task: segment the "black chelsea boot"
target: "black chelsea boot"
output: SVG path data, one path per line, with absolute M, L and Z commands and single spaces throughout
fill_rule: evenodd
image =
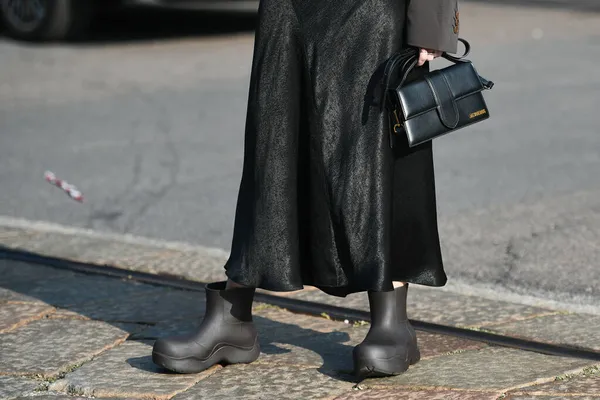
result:
M 363 342 L 354 348 L 353 354 L 355 375 L 359 378 L 378 377 L 397 375 L 406 371 L 410 365 L 420 361 L 420 356 L 415 332 L 408 320 L 406 310 L 406 302 L 408 285 L 404 285 L 391 291 L 383 292 L 368 292 L 371 318 L 371 327 Z
M 190 335 L 157 339 L 154 345 L 152 355 L 153 363 L 178 373 L 198 373 L 218 363 L 229 364 L 253 362 L 258 358 L 260 351 L 256 330 L 252 321 L 252 305 L 255 288 L 238 288 L 225 290 L 226 282 L 219 282 L 206 285 L 206 314 L 197 332 Z

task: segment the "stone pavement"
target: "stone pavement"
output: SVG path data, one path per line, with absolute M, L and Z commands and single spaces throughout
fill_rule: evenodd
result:
M 255 318 L 261 337 L 262 356 L 252 365 L 217 366 L 201 374 L 179 375 L 168 373 L 153 365 L 150 356 L 152 342 L 158 337 L 192 330 L 204 312 L 204 294 L 99 275 L 85 274 L 43 265 L 0 259 L 0 398 L 14 399 L 32 396 L 50 399 L 82 398 L 175 399 L 393 399 L 600 399 L 600 361 L 551 356 L 442 335 L 417 332 L 423 360 L 401 376 L 356 382 L 350 373 L 352 368 L 351 350 L 364 337 L 369 327 L 367 323 L 348 324 L 326 318 L 296 314 L 267 304 L 255 303 Z M 46 224 L 0 224 L 0 249 L 17 249 L 48 256 L 159 274 L 182 275 L 194 281 L 223 280 L 220 253 L 201 248 L 135 238 L 104 235 Z M 573 313 L 541 306 L 519 304 L 424 288 L 410 287 L 410 317 L 418 320 L 600 351 L 600 316 Z M 368 308 L 364 294 L 341 299 L 326 296 L 310 287 L 302 291 L 280 295 L 360 309 Z

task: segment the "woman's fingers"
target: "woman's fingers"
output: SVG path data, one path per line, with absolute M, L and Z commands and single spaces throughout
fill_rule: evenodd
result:
M 430 61 L 431 61 L 434 59 L 434 55 L 430 53 L 427 49 L 421 49 L 419 55 L 418 66 L 421 66 L 425 64 L 425 62 Z
M 422 66 L 427 60 L 427 51 L 424 49 L 420 49 L 418 62 L 418 66 Z
M 436 58 L 441 56 L 442 52 L 440 51 L 425 49 L 421 48 L 419 54 L 418 66 L 422 66 L 423 65 L 428 61 L 432 61 Z

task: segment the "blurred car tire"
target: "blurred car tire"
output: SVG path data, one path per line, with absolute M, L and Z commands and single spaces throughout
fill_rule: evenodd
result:
M 0 0 L 2 22 L 5 30 L 8 35 L 17 39 L 42 41 L 72 39 L 77 37 L 84 32 L 91 20 L 93 9 L 93 2 L 89 0 Z

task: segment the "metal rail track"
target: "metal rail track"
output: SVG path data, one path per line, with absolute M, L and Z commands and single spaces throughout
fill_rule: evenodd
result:
M 19 250 L 0 248 L 0 259 L 27 262 L 78 272 L 131 280 L 147 284 L 191 291 L 204 291 L 205 282 L 187 280 L 178 276 L 160 275 L 126 270 L 108 265 L 95 265 L 41 255 Z M 484 342 L 489 344 L 550 355 L 600 361 L 600 352 L 572 346 L 550 344 L 477 330 L 472 330 L 411 319 L 414 328 L 421 331 L 452 336 L 475 341 Z M 291 312 L 320 317 L 322 313 L 326 313 L 331 319 L 339 321 L 347 320 L 351 322 L 364 321 L 370 321 L 370 315 L 366 311 L 336 306 L 262 293 L 256 293 L 255 300 L 261 302 L 284 308 Z

